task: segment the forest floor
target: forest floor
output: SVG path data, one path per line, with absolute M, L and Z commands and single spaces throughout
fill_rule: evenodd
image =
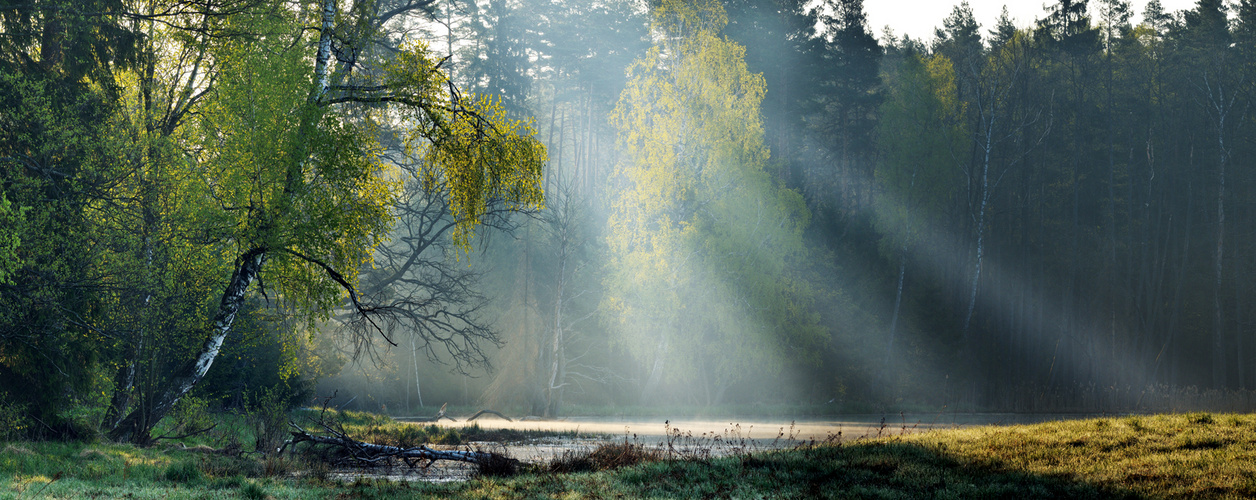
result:
M 0 443 L 0 498 L 484 498 L 1214 498 L 1256 498 L 1256 415 L 1194 413 L 1104 418 L 1011 426 L 987 426 L 908 433 L 863 439 L 799 443 L 790 449 L 713 455 L 692 451 L 675 453 L 614 438 L 609 444 L 540 464 L 526 464 L 510 476 L 477 475 L 463 482 L 392 481 L 368 476 L 345 480 L 310 455 L 278 458 L 246 454 L 225 455 L 203 446 L 164 445 L 147 448 L 108 444 L 32 442 Z M 344 426 L 354 437 L 396 442 L 420 438 L 410 425 L 381 420 Z M 442 429 L 423 426 L 425 436 L 432 430 L 439 439 Z M 503 439 L 533 439 L 537 436 L 512 436 Z

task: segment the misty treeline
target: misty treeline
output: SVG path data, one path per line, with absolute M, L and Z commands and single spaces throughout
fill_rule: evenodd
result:
M 1256 2 L 1202 2 L 1190 11 L 1169 12 L 1151 1 L 1136 26 L 1129 1 L 1052 2 L 1032 24 L 1016 25 L 1004 14 L 995 26 L 979 26 L 970 7 L 958 4 L 929 40 L 913 40 L 868 25 L 860 1 L 766 1 L 684 2 L 701 21 L 688 24 L 665 2 L 650 11 L 631 3 L 490 4 L 477 10 L 449 8 L 434 33 L 473 41 L 451 44 L 454 67 L 469 85 L 524 105 L 514 112 L 535 117 L 550 160 L 546 173 L 547 208 L 508 237 L 493 239 L 473 266 L 486 271 L 505 348 L 494 359 L 496 371 L 470 383 L 424 373 L 443 394 L 554 415 L 563 402 L 593 405 L 808 402 L 860 409 L 894 404 L 1008 410 L 1137 410 L 1213 405 L 1241 408 L 1250 401 L 1249 291 L 1251 174 L 1244 167 L 1256 58 Z M 417 386 L 400 373 L 375 379 L 413 384 L 388 398 L 401 403 Z
M 1202 395 L 1206 390 L 1246 390 L 1253 381 L 1250 288 L 1252 176 L 1241 160 L 1249 157 L 1256 48 L 1256 2 L 1201 2 L 1190 11 L 1168 12 L 1152 1 L 1135 26 L 1129 1 L 1051 2 L 1036 22 L 1017 26 L 1004 14 L 995 26 L 979 26 L 970 7 L 958 4 L 930 40 L 912 40 L 868 25 L 860 1 L 797 2 L 723 1 L 721 18 L 671 31 L 673 13 L 631 17 L 632 7 L 513 4 L 468 22 L 485 31 L 462 57 L 467 79 L 500 96 L 523 95 L 550 154 L 546 188 L 555 218 L 579 199 L 579 226 L 532 221 L 489 260 L 509 295 L 510 312 L 500 324 L 507 345 L 486 393 L 492 402 L 525 401 L 538 413 L 556 397 L 595 405 L 641 403 L 865 402 L 1028 410 L 1098 410 L 1247 401 L 1247 393 Z M 697 57 L 686 52 L 708 27 L 739 49 L 708 40 Z M 725 77 L 738 56 L 756 81 L 732 83 Z M 708 100 L 717 98 L 742 124 L 729 130 Z M 758 114 L 740 107 L 744 99 L 758 100 Z M 574 17 L 576 27 L 570 36 L 561 23 Z M 766 172 L 772 180 L 763 184 L 750 171 Z
M 143 443 L 180 434 L 180 417 L 206 407 L 251 411 L 269 405 L 304 405 L 335 392 L 339 406 L 412 413 L 450 401 L 553 417 L 578 404 L 598 410 L 635 405 L 815 404 L 838 410 L 899 407 L 1022 410 L 1118 410 L 1247 400 L 1253 379 L 1248 332 L 1253 249 L 1249 125 L 1256 67 L 1256 3 L 1201 0 L 1195 9 L 1171 14 L 1152 1 L 1136 26 L 1123 0 L 1054 2 L 1030 25 L 979 26 L 967 4 L 958 5 L 929 41 L 872 33 L 860 0 L 479 1 L 43 0 L 0 5 L 0 423 L 35 436 L 109 436 Z M 1163 397 L 1216 389 L 1193 400 Z

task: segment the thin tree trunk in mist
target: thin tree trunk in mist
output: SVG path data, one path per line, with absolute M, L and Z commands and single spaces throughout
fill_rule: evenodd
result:
M 985 246 L 985 217 L 990 199 L 989 170 L 993 145 L 993 133 L 995 121 L 992 109 L 992 115 L 989 120 L 984 139 L 981 181 L 981 199 L 979 204 L 976 225 L 976 257 L 974 269 L 971 280 L 970 290 L 965 318 L 963 323 L 961 349 L 970 349 L 968 340 L 982 269 Z
M 551 353 L 551 364 L 546 389 L 546 405 L 543 416 L 548 419 L 557 416 L 564 382 L 565 360 L 562 316 L 565 281 L 566 256 L 567 252 L 565 234 L 560 231 L 559 264 L 555 293 L 554 320 L 550 349 Z
M 896 295 L 888 337 L 885 366 L 887 381 L 893 373 L 893 360 L 894 346 L 901 306 L 905 275 L 905 271 L 909 238 L 911 237 L 912 213 L 910 202 L 910 197 L 914 189 L 915 180 L 917 175 L 917 169 L 914 164 L 908 190 L 905 211 L 906 226 L 899 254 L 899 269 L 896 290 Z
M 566 110 L 565 109 L 560 113 L 559 124 L 559 131 L 558 152 L 556 162 L 555 172 L 559 172 L 561 176 L 562 166 L 565 130 L 565 114 Z
M 889 332 L 887 346 L 885 361 L 885 367 L 887 378 L 894 372 L 892 364 L 894 349 L 894 345 L 901 306 L 904 283 L 906 258 L 904 249 L 899 256 L 899 269 L 896 290 L 896 295 Z
M 579 95 L 575 103 L 576 108 L 573 113 L 573 117 L 576 121 L 573 132 L 573 157 L 572 184 L 579 187 L 583 181 L 584 155 L 585 142 L 584 140 L 586 119 L 584 105 L 584 95 Z
M 1185 280 L 1186 270 L 1189 259 L 1191 228 L 1193 219 L 1190 215 L 1193 210 L 1193 188 L 1188 181 L 1186 221 L 1182 237 L 1183 245 L 1181 260 L 1175 282 L 1173 302 L 1165 340 L 1155 359 L 1152 375 L 1154 381 L 1165 358 L 1169 353 L 1168 349 L 1174 339 L 1180 317 L 1182 288 Z M 1177 381 L 1172 369 L 1176 364 L 1170 363 L 1170 372 L 1164 383 L 1171 385 Z M 1170 230 L 1167 237 L 1171 237 L 1172 233 Z M 1166 253 L 1165 260 L 1169 257 Z
M 668 344 L 666 334 L 659 338 L 659 343 L 656 349 L 656 354 L 648 378 L 643 386 L 640 398 L 642 402 L 647 401 L 650 395 L 654 393 L 661 380 Z
M 417 348 L 414 334 L 411 336 L 412 352 L 412 356 L 414 369 L 417 399 L 420 407 L 424 406 L 421 394 L 421 389 L 418 365 L 417 356 Z
M 1225 198 L 1227 154 L 1224 141 L 1225 112 L 1221 112 L 1218 119 L 1218 145 L 1219 149 L 1217 209 L 1217 225 L 1216 244 L 1214 264 L 1215 279 L 1214 288 L 1214 329 L 1212 343 L 1212 376 L 1214 389 L 1223 389 L 1226 385 L 1226 356 L 1224 342 L 1224 323 L 1221 299 L 1221 293 L 1223 278 L 1224 237 L 1225 233 Z
M 1235 325 L 1234 346 L 1238 383 L 1238 387 L 1241 391 L 1246 389 L 1246 358 L 1244 350 L 1243 333 L 1243 319 L 1242 314 L 1243 308 L 1242 293 L 1242 288 L 1241 284 L 1244 280 L 1234 279 L 1234 314 Z M 1238 267 L 1242 261 L 1236 254 L 1234 261 L 1236 269 L 1234 270 L 1236 275 L 1240 275 Z M 1236 249 L 1242 247 L 1236 245 Z
M 546 141 L 547 151 L 555 151 L 553 137 L 555 125 L 555 115 L 557 103 L 557 92 L 555 88 L 555 96 L 551 104 L 551 113 L 549 121 L 549 127 L 547 139 Z M 545 192 L 549 192 L 550 181 L 554 174 L 554 170 L 551 166 L 548 170 L 545 180 Z
M 1115 152 L 1112 86 L 1111 51 L 1108 53 L 1108 78 L 1107 93 L 1108 109 L 1107 113 L 1108 137 L 1108 177 L 1107 181 L 1108 199 L 1107 209 L 1108 213 L 1109 274 L 1110 278 L 1107 280 L 1109 317 L 1109 374 L 1109 385 L 1116 385 L 1124 367 L 1117 360 L 1117 307 L 1118 297 L 1124 297 L 1124 294 L 1118 294 L 1117 282 L 1120 275 L 1118 269 L 1116 228 L 1117 224 L 1115 193 Z

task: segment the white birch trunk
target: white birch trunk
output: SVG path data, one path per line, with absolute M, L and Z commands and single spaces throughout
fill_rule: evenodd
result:
M 995 121 L 993 116 L 991 116 L 986 132 L 981 180 L 981 198 L 977 219 L 976 260 L 970 288 L 970 293 L 966 315 L 963 325 L 962 336 L 965 340 L 961 344 L 966 344 L 971 322 L 975 307 L 975 303 L 981 275 L 984 254 L 985 216 L 990 198 L 989 176 L 990 158 L 993 145 L 993 132 Z M 965 345 L 960 348 L 968 347 Z
M 315 103 L 319 102 L 330 86 L 330 66 L 332 35 L 336 9 L 335 0 L 324 0 L 323 4 L 318 51 L 315 61 L 315 81 L 318 87 L 312 92 L 310 102 Z
M 120 441 L 147 440 L 147 430 L 169 412 L 174 405 L 202 379 L 217 356 L 238 312 L 243 305 L 248 288 L 258 275 L 266 259 L 266 250 L 255 249 L 246 253 L 240 260 L 240 264 L 223 294 L 220 304 L 214 316 L 211 332 L 196 357 L 186 363 L 171 376 L 164 391 L 157 395 L 146 410 L 142 406 L 130 412 L 110 435 L 112 439 Z
M 1213 385 L 1215 389 L 1223 389 L 1226 384 L 1226 359 L 1224 341 L 1224 324 L 1221 299 L 1221 293 L 1223 278 L 1224 237 L 1225 233 L 1225 205 L 1226 169 L 1227 157 L 1224 142 L 1224 130 L 1225 114 L 1221 113 L 1218 122 L 1219 169 L 1218 175 L 1219 183 L 1217 199 L 1217 232 L 1214 267 L 1215 275 L 1214 300 L 1214 332 L 1212 342 L 1212 371 Z

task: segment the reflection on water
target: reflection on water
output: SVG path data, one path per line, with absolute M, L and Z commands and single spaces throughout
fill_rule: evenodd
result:
M 987 425 L 1013 425 L 1098 417 L 1096 414 L 946 413 L 917 413 L 871 414 L 789 419 L 768 417 L 684 418 L 677 419 L 630 417 L 574 417 L 545 421 L 508 421 L 494 417 L 482 417 L 473 422 L 443 422 L 439 425 L 456 428 L 476 424 L 486 429 L 543 430 L 637 438 L 648 444 L 670 433 L 696 437 L 717 436 L 760 441 L 786 440 L 791 437 L 796 441 L 822 441 L 839 435 L 844 439 L 893 435 L 931 429 L 965 427 Z

